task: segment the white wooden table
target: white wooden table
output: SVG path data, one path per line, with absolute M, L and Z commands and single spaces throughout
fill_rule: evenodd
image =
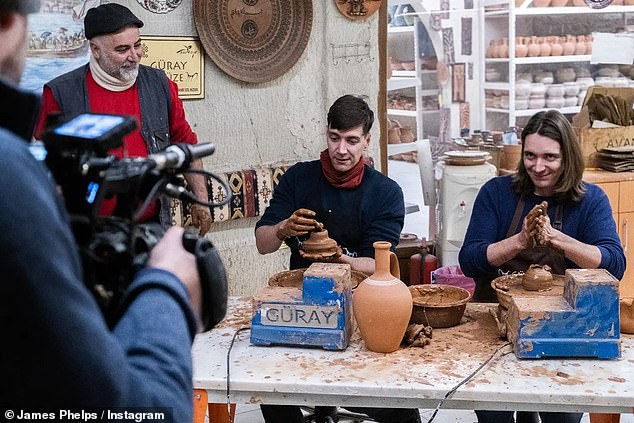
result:
M 389 354 L 374 353 L 366 350 L 357 332 L 347 350 L 338 352 L 292 347 L 258 347 L 250 345 L 248 329 L 237 336 L 230 355 L 230 393 L 232 403 L 263 403 L 282 404 L 434 408 L 450 390 L 473 372 L 506 342 L 497 338 L 497 329 L 488 311 L 493 305 L 469 304 L 461 324 L 453 328 L 434 330 L 432 343 L 424 348 L 405 348 Z M 521 360 L 516 358 L 509 346 L 504 346 L 486 366 L 444 402 L 442 408 L 543 411 L 634 412 L 634 336 L 622 335 L 621 358 L 616 360 L 578 359 L 555 359 Z M 193 348 L 194 388 L 207 390 L 209 403 L 227 403 L 227 354 L 234 332 L 250 325 L 251 309 L 250 298 L 230 298 L 227 319 L 211 331 L 197 336 Z

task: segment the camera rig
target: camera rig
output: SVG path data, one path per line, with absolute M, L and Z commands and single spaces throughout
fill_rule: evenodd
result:
M 221 206 L 231 201 L 231 192 L 225 181 L 212 173 L 190 167 L 192 161 L 213 154 L 215 147 L 211 142 L 197 145 L 173 144 L 164 150 L 144 158 L 118 158 L 109 151 L 123 145 L 123 136 L 137 127 L 135 118 L 115 115 L 85 113 L 60 124 L 48 122 L 47 129 L 42 137 L 46 150 L 46 163 L 62 192 L 82 261 L 85 283 L 96 299 L 109 325 L 114 326 L 123 312 L 124 295 L 136 272 L 145 265 L 150 251 L 159 241 L 166 230 L 159 222 L 140 222 L 147 207 L 161 195 L 209 207 Z M 183 237 L 183 246 L 195 255 L 202 285 L 203 302 L 202 323 L 207 331 L 225 317 L 228 290 L 226 273 L 218 252 L 209 239 L 186 231 Z M 225 188 L 226 196 L 220 203 L 202 202 L 186 189 L 183 176 L 188 173 L 195 173 L 216 180 Z M 115 196 L 117 200 L 117 206 L 111 216 L 100 216 L 103 200 Z

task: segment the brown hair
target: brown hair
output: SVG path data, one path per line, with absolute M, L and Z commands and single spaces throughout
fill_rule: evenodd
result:
M 365 136 L 370 130 L 374 121 L 374 114 L 367 103 L 362 97 L 353 95 L 344 95 L 336 100 L 331 106 L 328 113 L 327 118 L 328 127 L 339 130 L 348 130 L 361 125 Z
M 561 146 L 562 160 L 561 168 L 562 172 L 558 180 L 555 184 L 554 191 L 556 197 L 578 201 L 583 197 L 585 190 L 582 180 L 584 164 L 581 148 L 571 125 L 563 115 L 556 110 L 537 112 L 530 119 L 521 134 L 522 148 L 522 158 L 519 163 L 518 172 L 512 176 L 512 188 L 520 194 L 533 192 L 534 185 L 527 172 L 523 160 L 525 140 L 528 135 L 538 134 L 558 142 Z

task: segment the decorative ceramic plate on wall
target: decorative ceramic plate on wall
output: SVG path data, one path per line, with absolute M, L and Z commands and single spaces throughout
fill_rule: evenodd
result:
M 307 44 L 312 26 L 312 0 L 193 0 L 194 21 L 202 43 L 206 52 L 219 68 L 232 77 L 245 82 L 258 83 L 270 81 L 282 75 L 294 65 L 302 54 Z

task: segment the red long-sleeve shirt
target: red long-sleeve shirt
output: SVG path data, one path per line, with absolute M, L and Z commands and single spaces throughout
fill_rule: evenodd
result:
M 101 113 L 125 115 L 136 117 L 137 123 L 137 128 L 124 137 L 124 145 L 109 152 L 120 158 L 127 157 L 147 157 L 148 153 L 147 148 L 140 131 L 141 124 L 140 105 L 136 83 L 127 90 L 119 92 L 110 91 L 98 85 L 95 81 L 89 70 L 86 76 L 86 82 L 88 93 L 90 109 L 91 113 Z M 169 120 L 170 124 L 170 138 L 172 142 L 197 144 L 197 137 L 186 120 L 182 101 L 178 96 L 178 85 L 169 79 L 169 86 L 171 97 L 171 103 Z M 40 139 L 43 132 L 47 114 L 62 111 L 49 87 L 45 86 L 43 92 L 42 107 L 34 135 L 36 139 Z M 116 207 L 116 199 L 106 199 L 102 204 L 100 215 L 111 215 Z M 145 216 L 155 215 L 158 211 L 158 204 L 154 204 L 146 211 Z

